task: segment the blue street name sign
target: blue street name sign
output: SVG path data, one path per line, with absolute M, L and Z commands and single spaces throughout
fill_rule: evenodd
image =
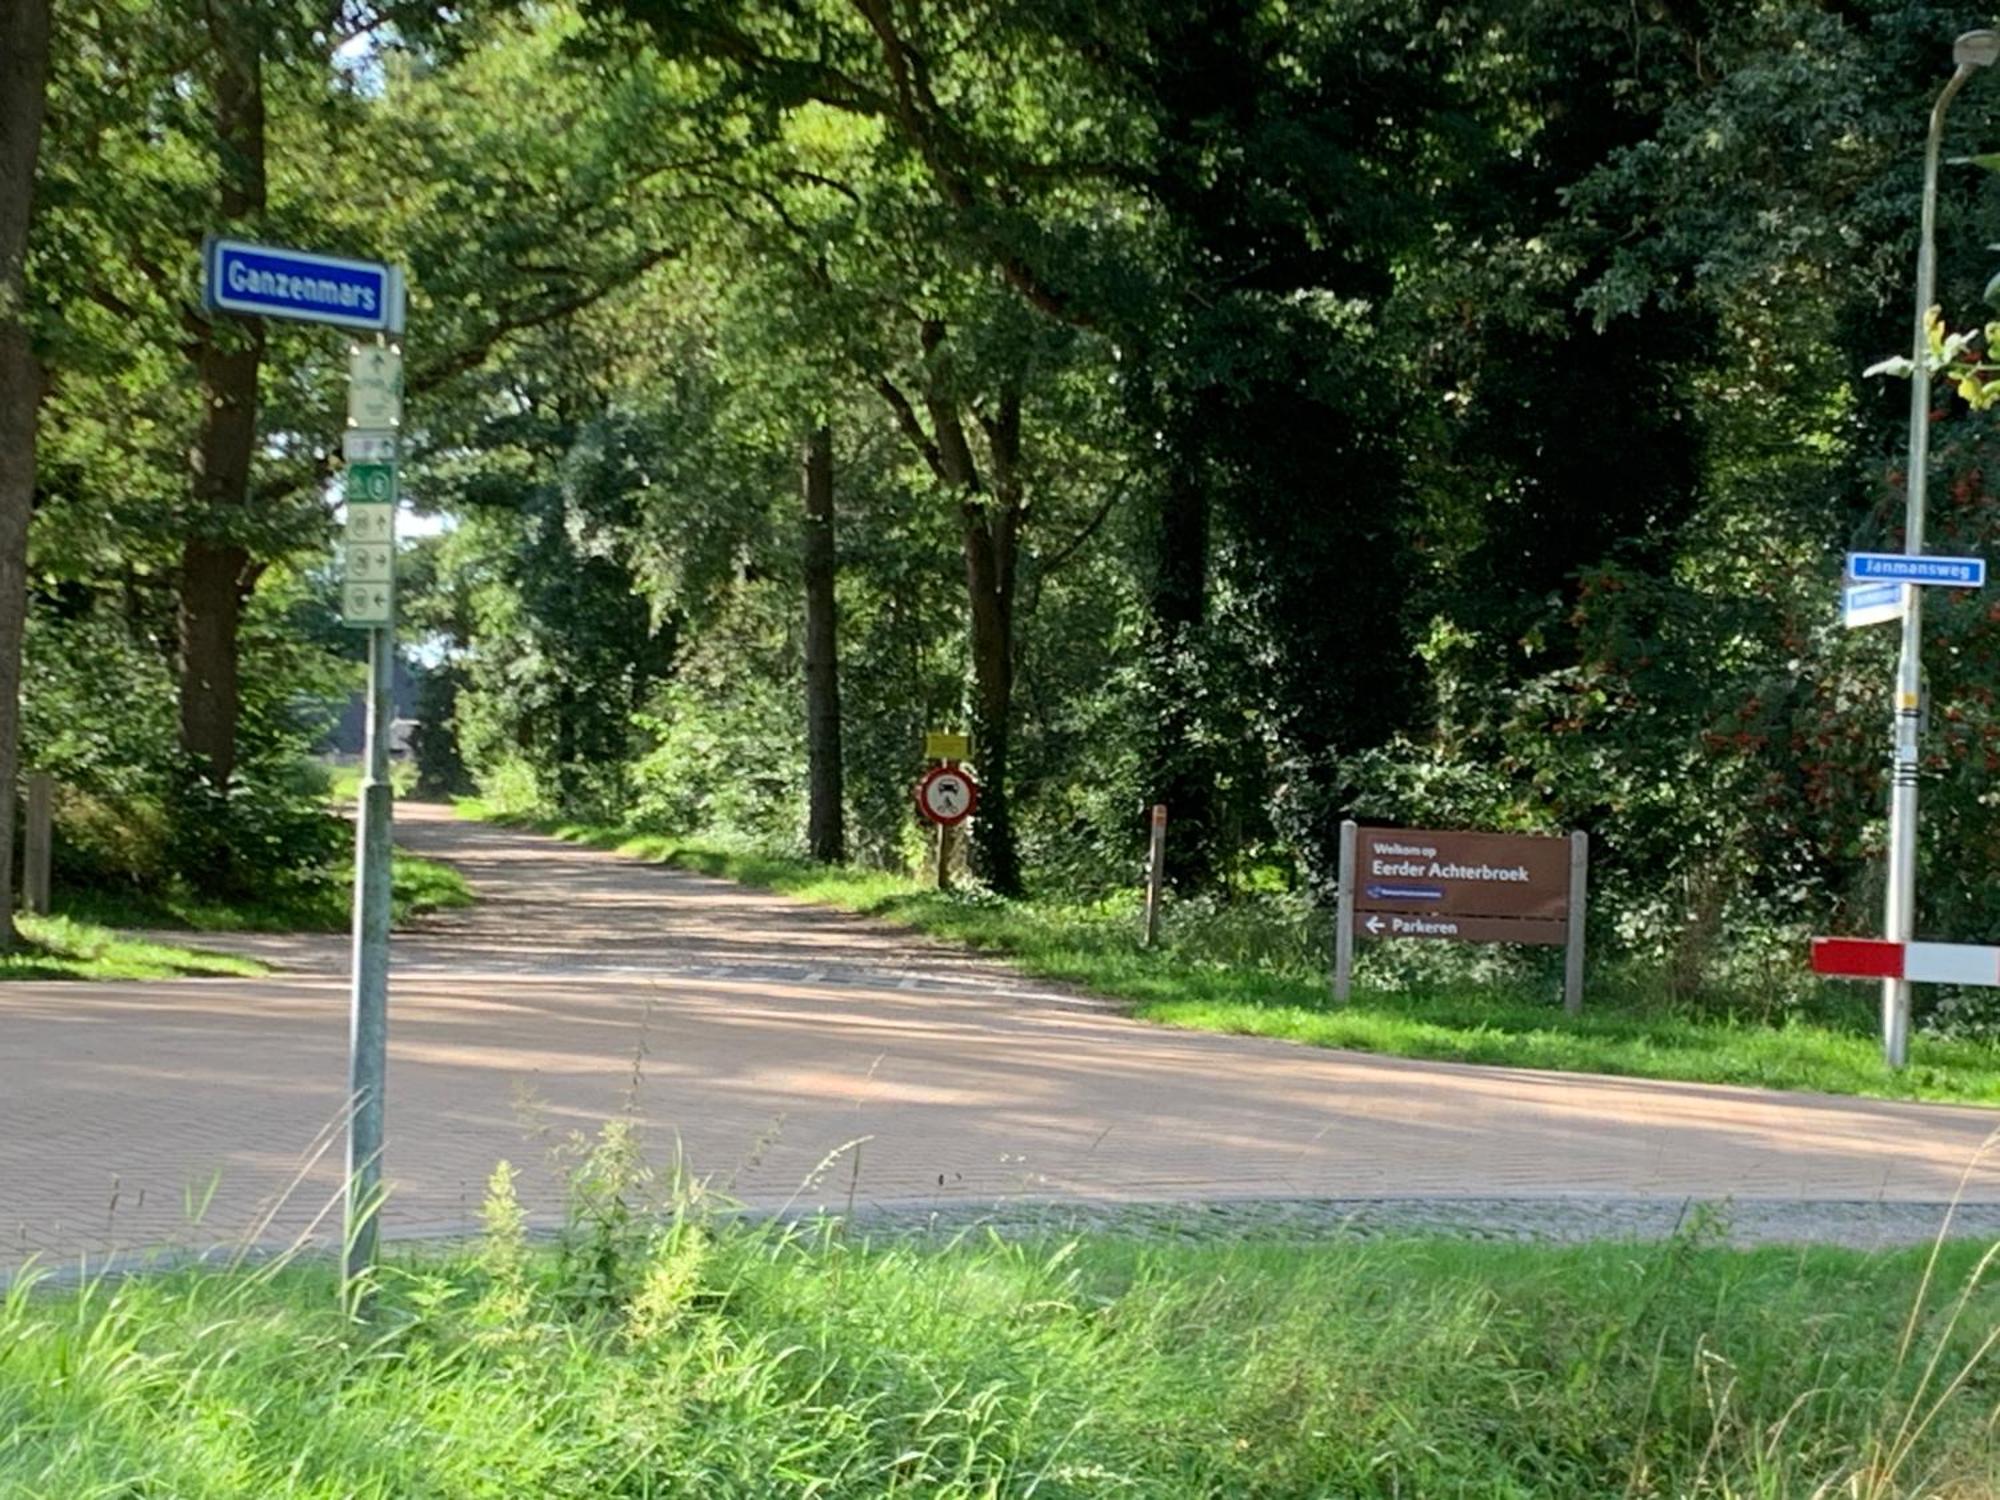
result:
M 1905 596 L 1908 585 L 1895 582 L 1849 583 L 1844 584 L 1842 592 L 1843 624 L 1850 629 L 1900 618 L 1904 610 Z
M 207 309 L 398 333 L 404 326 L 404 290 L 400 270 L 388 265 L 218 238 L 208 240 L 204 255 L 203 298 Z
M 1850 553 L 1847 562 L 1848 576 L 1856 581 L 1906 582 L 1916 584 L 1975 589 L 1985 587 L 1986 563 L 1984 558 L 1872 553 Z

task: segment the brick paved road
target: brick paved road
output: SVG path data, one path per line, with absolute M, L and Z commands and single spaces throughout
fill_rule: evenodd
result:
M 553 1206 L 549 1138 L 593 1129 L 621 1108 L 641 1052 L 638 1105 L 659 1158 L 678 1150 L 750 1204 L 939 1206 L 955 1217 L 997 1200 L 1569 1200 L 1642 1209 L 1693 1197 L 1888 1205 L 1918 1235 L 1935 1217 L 1911 1206 L 1950 1199 L 1968 1161 L 2000 1117 L 1981 1111 L 1409 1062 L 1153 1028 L 973 960 L 841 915 L 405 805 L 398 840 L 463 866 L 485 901 L 398 943 L 392 1010 L 387 1223 L 396 1232 L 445 1231 L 469 1225 L 490 1167 L 504 1155 L 526 1170 L 531 1207 Z M 119 985 L 12 984 L 0 989 L 0 1261 L 297 1234 L 337 1195 L 346 1018 L 341 942 L 283 938 L 242 941 L 291 966 L 274 979 Z M 2000 1210 L 2000 1162 L 1969 1184 L 1983 1222 Z

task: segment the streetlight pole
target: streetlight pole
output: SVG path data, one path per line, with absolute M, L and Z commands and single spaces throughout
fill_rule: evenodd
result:
M 2000 32 L 1981 30 L 1962 34 L 1954 44 L 1955 71 L 1939 95 L 1931 112 L 1924 164 L 1913 340 L 1904 553 L 1914 556 L 1923 553 L 1929 441 L 1931 378 L 1927 318 L 1935 298 L 1936 263 L 1935 232 L 1938 169 L 1945 118 L 1949 105 L 1975 72 L 2000 60 Z M 1908 943 L 1914 935 L 1921 674 L 1921 588 L 1906 583 L 1895 689 L 1887 883 L 1884 936 L 1891 942 Z M 1894 1069 L 1906 1064 L 1910 1015 L 1910 988 L 1907 979 L 1886 979 L 1882 991 L 1882 1031 L 1885 1062 Z

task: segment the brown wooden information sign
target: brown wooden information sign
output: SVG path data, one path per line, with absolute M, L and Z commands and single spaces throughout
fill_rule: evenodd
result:
M 1551 837 L 1468 831 L 1360 828 L 1348 821 L 1341 828 L 1340 907 L 1336 929 L 1335 998 L 1346 999 L 1355 939 L 1513 943 L 1568 947 L 1564 997 L 1572 1010 L 1580 1003 L 1586 848 L 1583 836 Z
M 1453 937 L 1463 941 L 1562 942 L 1567 913 L 1570 851 L 1568 839 L 1484 833 L 1358 828 L 1353 903 L 1356 914 L 1375 912 L 1416 914 L 1425 917 L 1471 917 L 1523 920 L 1520 935 L 1511 935 L 1503 923 L 1461 924 L 1448 933 L 1435 924 L 1360 925 L 1372 936 Z

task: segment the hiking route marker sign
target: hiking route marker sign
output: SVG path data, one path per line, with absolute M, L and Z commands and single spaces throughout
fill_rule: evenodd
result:
M 1580 1009 L 1587 882 L 1587 836 L 1579 832 L 1562 838 L 1461 831 L 1361 828 L 1350 820 L 1341 824 L 1333 990 L 1336 1001 L 1345 1002 L 1350 992 L 1355 938 L 1518 943 L 1566 947 L 1564 1006 L 1573 1013 Z

